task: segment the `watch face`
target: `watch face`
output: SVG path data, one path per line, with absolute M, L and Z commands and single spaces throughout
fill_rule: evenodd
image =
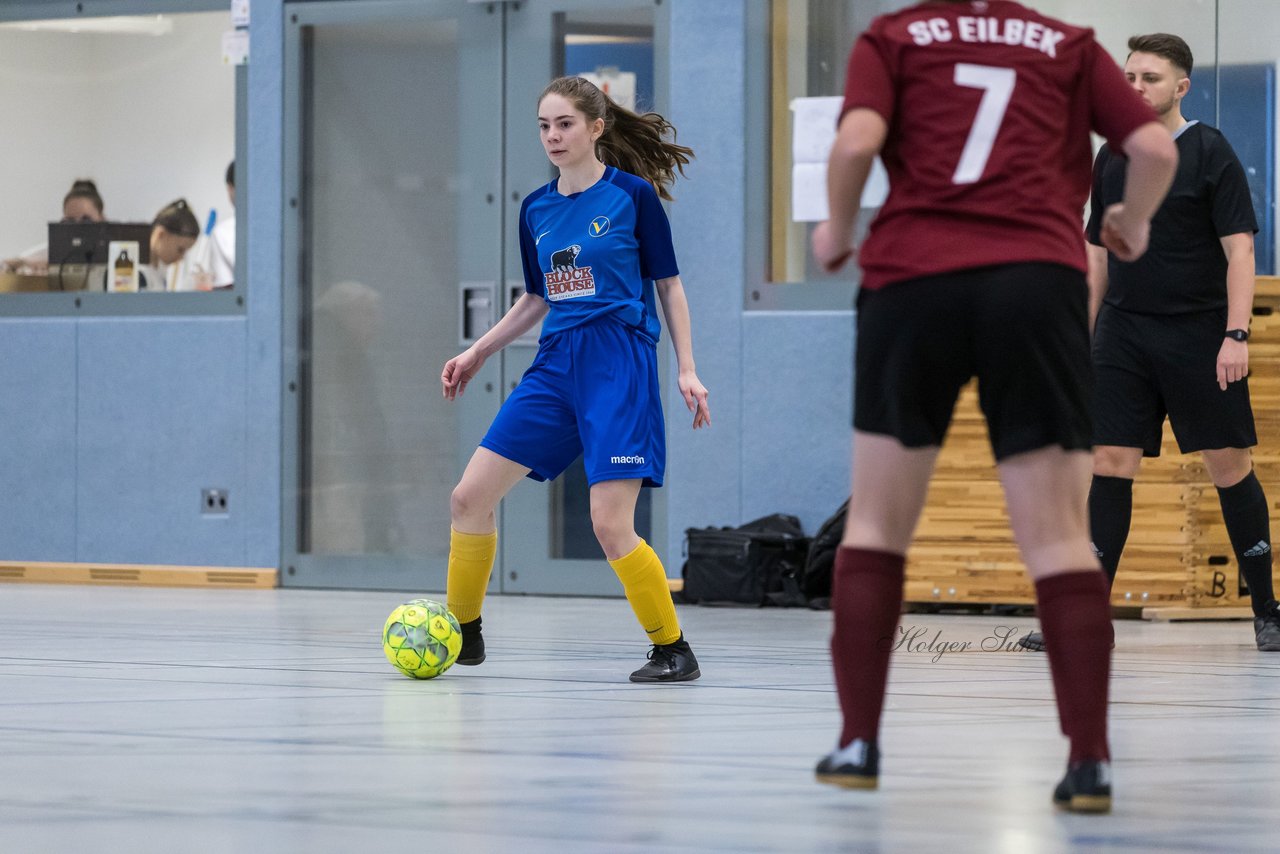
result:
M 1243 342 L 1247 340 L 1249 336 L 1247 332 L 1242 330 L 1231 330 L 1226 333 L 1226 336 L 1237 341 Z

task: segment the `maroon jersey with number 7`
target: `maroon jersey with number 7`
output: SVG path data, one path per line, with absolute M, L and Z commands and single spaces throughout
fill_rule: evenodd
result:
M 1117 152 L 1130 133 L 1157 116 L 1129 86 L 1121 70 L 1096 41 L 1092 30 L 1068 25 L 1009 0 L 951 3 L 934 0 L 877 18 L 855 44 L 849 60 L 843 114 L 854 108 L 870 108 L 887 120 L 889 131 L 881 156 L 889 176 L 890 192 L 860 250 L 864 287 L 874 289 L 897 281 L 990 265 L 1023 262 L 1052 262 L 1084 270 L 1083 209 L 1090 189 L 1092 160 L 1090 130 L 1103 135 Z

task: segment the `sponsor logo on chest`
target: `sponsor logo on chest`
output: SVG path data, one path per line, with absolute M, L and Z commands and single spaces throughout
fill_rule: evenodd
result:
M 596 291 L 595 280 L 590 266 L 578 267 L 576 261 L 581 249 L 581 245 L 571 245 L 551 254 L 552 271 L 544 274 L 544 287 L 548 301 L 557 301 L 594 295 Z

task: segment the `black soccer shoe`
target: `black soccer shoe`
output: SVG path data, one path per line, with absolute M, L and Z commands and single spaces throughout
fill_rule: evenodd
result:
M 697 660 L 682 634 L 674 643 L 663 645 L 655 644 L 648 653 L 648 663 L 630 675 L 630 682 L 672 682 L 691 681 L 701 676 Z
M 1018 646 L 1029 651 L 1041 652 L 1045 651 L 1045 644 L 1043 634 L 1038 631 L 1032 631 L 1017 641 Z
M 862 739 L 856 739 L 844 748 L 838 748 L 820 760 L 815 769 L 815 777 L 819 782 L 851 789 L 875 789 L 878 785 L 878 775 L 879 753 L 876 742 Z
M 1021 638 L 1017 642 L 1018 646 L 1029 651 L 1042 652 L 1046 651 L 1046 646 L 1042 632 L 1034 631 Z M 1115 644 L 1113 640 L 1111 644 L 1111 649 L 1115 649 Z
M 481 664 L 486 658 L 484 642 L 481 631 L 481 618 L 477 616 L 475 620 L 460 624 L 462 636 L 462 646 L 455 663 L 464 666 L 473 666 Z
M 1089 813 L 1109 813 L 1111 809 L 1111 779 L 1109 762 L 1104 760 L 1084 760 L 1070 765 L 1064 777 L 1054 790 L 1053 801 L 1056 806 L 1067 811 Z
M 1258 651 L 1280 652 L 1280 604 L 1275 600 L 1269 600 L 1264 607 L 1263 616 L 1254 619 L 1255 638 Z

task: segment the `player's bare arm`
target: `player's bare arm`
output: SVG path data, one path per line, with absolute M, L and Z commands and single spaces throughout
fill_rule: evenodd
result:
M 658 279 L 655 284 L 677 360 L 679 389 L 690 412 L 694 413 L 693 429 L 711 425 L 707 390 L 697 377 L 692 350 L 690 317 L 687 299 L 680 276 Z
M 1145 253 L 1149 241 L 1150 220 L 1165 197 L 1176 171 L 1178 159 L 1176 147 L 1167 129 L 1158 122 L 1150 122 L 1137 128 L 1125 139 L 1122 148 L 1129 161 L 1123 201 L 1108 208 L 1104 215 L 1101 233 L 1104 246 L 1125 262 L 1135 261 Z
M 479 370 L 490 355 L 497 352 L 532 328 L 547 314 L 548 306 L 540 296 L 525 292 L 499 321 L 467 350 L 451 359 L 444 366 L 441 376 L 443 396 L 450 401 L 463 392 L 466 386 Z
M 1227 330 L 1249 330 L 1255 286 L 1254 238 L 1252 233 L 1237 233 L 1220 238 L 1227 261 L 1227 295 L 1228 307 Z M 1225 336 L 1217 359 L 1216 368 L 1217 381 L 1221 390 L 1226 390 L 1229 383 L 1236 382 L 1248 376 L 1248 342 Z
M 830 273 L 838 270 L 854 254 L 853 235 L 863 190 L 875 159 L 883 146 L 888 132 L 888 124 L 878 112 L 864 108 L 851 109 L 842 119 L 829 159 L 828 174 L 829 219 L 816 227 L 812 239 L 814 255 L 819 264 Z

